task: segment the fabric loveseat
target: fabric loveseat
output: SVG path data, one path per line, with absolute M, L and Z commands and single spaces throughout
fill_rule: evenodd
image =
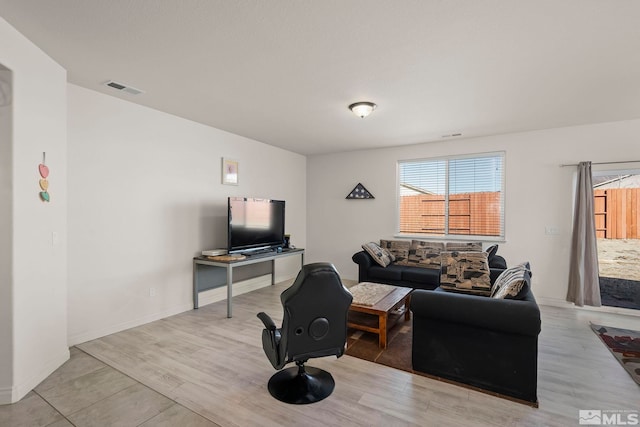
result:
M 465 384 L 515 399 L 537 407 L 537 372 L 538 338 L 541 328 L 540 311 L 530 288 L 530 274 L 524 287 L 516 299 L 502 299 L 445 291 L 439 288 L 434 291 L 416 290 L 412 293 L 410 307 L 413 313 L 413 329 L 412 362 L 415 371 Z
M 444 251 L 482 251 L 482 242 L 434 242 L 415 240 L 380 240 L 380 246 L 393 254 L 395 260 L 385 267 L 378 262 L 365 250 L 355 253 L 351 258 L 358 266 L 358 282 L 371 282 L 395 285 L 417 289 L 432 290 L 440 286 L 441 272 L 441 261 L 440 254 Z M 506 269 L 506 262 L 504 258 L 496 254 L 498 246 L 494 245 L 487 249 L 491 283 Z

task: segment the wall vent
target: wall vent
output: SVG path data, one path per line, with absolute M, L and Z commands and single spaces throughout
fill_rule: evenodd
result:
M 144 93 L 144 91 L 138 89 L 128 85 L 110 80 L 104 83 L 104 84 L 109 87 L 119 91 L 128 93 L 134 95 L 138 95 Z

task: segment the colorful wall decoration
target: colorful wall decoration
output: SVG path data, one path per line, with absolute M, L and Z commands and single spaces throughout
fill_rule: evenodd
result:
M 46 165 L 46 154 L 47 153 L 43 152 L 43 156 L 42 163 L 38 167 L 39 173 L 41 177 L 39 181 L 40 189 L 43 190 L 39 193 L 40 199 L 44 202 L 50 202 L 50 195 L 48 191 L 49 185 L 48 177 L 50 172 L 48 167 Z

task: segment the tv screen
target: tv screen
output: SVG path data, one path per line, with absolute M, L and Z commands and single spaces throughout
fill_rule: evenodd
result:
M 285 225 L 285 201 L 278 200 L 235 197 L 228 197 L 228 252 L 233 253 L 282 246 L 284 241 Z

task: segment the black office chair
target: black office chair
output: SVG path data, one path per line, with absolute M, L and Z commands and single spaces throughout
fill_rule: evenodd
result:
M 335 387 L 335 383 L 330 373 L 321 369 L 304 366 L 308 359 L 333 355 L 340 357 L 345 351 L 348 309 L 352 301 L 352 295 L 343 285 L 338 273 L 331 263 L 315 263 L 303 266 L 292 286 L 285 290 L 280 296 L 284 311 L 282 327 L 278 330 L 272 319 L 263 311 L 257 315 L 265 326 L 262 335 L 263 349 L 274 368 L 280 370 L 288 362 L 295 362 L 297 366 L 282 370 L 273 375 L 268 383 L 268 389 L 272 396 L 281 401 L 294 404 L 306 404 L 319 401 L 329 396 Z

